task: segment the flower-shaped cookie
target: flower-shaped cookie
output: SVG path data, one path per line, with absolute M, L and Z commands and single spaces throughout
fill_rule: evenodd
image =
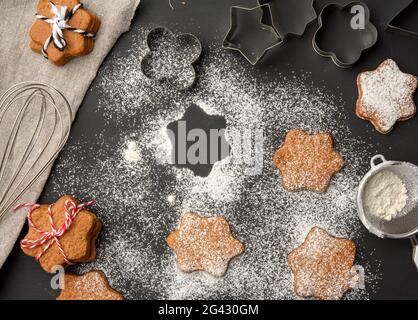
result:
M 311 229 L 303 244 L 297 248 L 288 255 L 288 263 L 294 275 L 294 283 L 296 295 L 306 298 L 312 297 L 324 300 L 337 300 L 342 298 L 345 292 L 354 287 L 359 280 L 357 272 L 353 271 L 353 267 L 356 253 L 356 247 L 353 241 L 330 236 L 325 230 L 316 227 Z
M 71 263 L 89 262 L 95 260 L 96 256 L 96 240 L 102 228 L 102 223 L 98 220 L 96 216 L 85 209 L 85 204 L 81 205 L 76 199 L 70 196 L 64 196 L 52 205 L 32 205 L 29 211 L 28 217 L 29 225 L 29 231 L 21 242 L 21 247 L 24 253 L 29 256 L 34 257 L 38 260 L 42 268 L 47 272 L 53 272 L 55 266 L 66 266 Z
M 358 2 L 352 2 L 344 6 L 334 3 L 326 5 L 319 15 L 318 22 L 319 26 L 315 34 L 312 42 L 315 50 L 319 55 L 331 58 L 336 65 L 343 68 L 351 67 L 359 60 L 363 52 L 376 44 L 378 37 L 378 32 L 376 28 L 370 21 L 370 12 L 368 8 L 364 3 Z
M 282 176 L 282 183 L 284 188 L 290 191 L 296 191 L 304 189 L 319 192 L 325 192 L 333 175 L 344 167 L 344 160 L 334 149 L 332 136 L 328 133 L 322 133 L 311 135 L 297 129 L 292 129 L 287 134 L 283 145 L 277 151 L 274 157 L 273 161 L 280 171 Z
M 165 80 L 171 85 L 180 90 L 184 90 L 189 88 L 196 82 L 196 73 L 194 65 L 200 57 L 202 52 L 202 47 L 200 41 L 193 34 L 185 34 L 175 35 L 169 30 L 161 27 L 152 30 L 148 35 L 147 39 L 147 43 L 149 51 L 141 61 L 141 68 L 143 73 L 147 78 L 160 81 Z
M 88 54 L 93 50 L 95 37 L 100 27 L 100 19 L 92 13 L 84 8 L 79 0 L 54 0 L 54 2 L 47 0 L 40 0 L 37 7 L 36 21 L 33 25 L 30 31 L 30 36 L 31 40 L 30 45 L 31 49 L 37 53 L 41 53 L 48 59 L 56 65 L 61 66 L 65 64 L 74 57 L 80 56 Z
M 316 19 L 317 15 L 313 5 L 314 0 L 258 0 L 260 5 L 266 4 L 268 3 L 270 7 L 271 20 L 274 27 L 278 33 L 283 39 L 288 35 L 293 35 L 302 36 L 308 24 Z
M 124 300 L 123 295 L 111 288 L 105 274 L 101 271 L 91 271 L 83 275 L 78 275 L 67 273 L 64 276 L 64 287 L 56 300 Z
M 360 73 L 357 80 L 359 93 L 359 97 L 356 106 L 356 115 L 362 119 L 368 120 L 372 123 L 378 132 L 385 134 L 391 131 L 397 121 L 403 121 L 412 118 L 416 112 L 416 107 L 413 97 L 418 85 L 418 79 L 416 76 L 404 73 L 401 71 L 395 61 L 388 59 L 383 62 L 376 70 L 368 72 Z
M 205 271 L 216 277 L 222 277 L 226 272 L 231 259 L 243 253 L 244 249 L 244 245 L 232 235 L 229 225 L 226 219 L 222 216 L 218 217 L 205 218 L 193 213 L 187 213 L 182 217 L 179 229 L 173 232 L 168 236 L 167 240 L 168 246 L 175 251 L 177 260 L 178 267 L 184 272 Z

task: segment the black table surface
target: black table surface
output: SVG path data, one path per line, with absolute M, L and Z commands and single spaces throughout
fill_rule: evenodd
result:
M 284 75 L 289 74 L 295 70 L 307 70 L 311 72 L 313 80 L 325 85 L 332 90 L 341 91 L 348 105 L 353 105 L 357 96 L 357 89 L 354 81 L 357 74 L 362 71 L 374 69 L 383 59 L 392 58 L 398 62 L 401 68 L 413 74 L 418 74 L 417 56 L 418 52 L 418 40 L 385 31 L 385 26 L 397 12 L 408 4 L 411 0 L 364 0 L 369 5 L 372 15 L 372 20 L 379 30 L 379 40 L 376 46 L 364 55 L 354 67 L 348 70 L 341 70 L 314 53 L 311 46 L 311 40 L 316 26 L 311 25 L 302 39 L 290 39 L 285 53 L 277 54 L 274 50 L 256 68 L 264 69 L 264 65 L 276 64 Z M 256 1 L 244 0 L 185 0 L 185 5 L 180 4 L 181 0 L 171 0 L 176 6 L 176 10 L 171 10 L 167 0 L 143 0 L 134 18 L 131 33 L 142 25 L 150 24 L 166 26 L 175 30 L 194 33 L 199 37 L 204 45 L 219 41 L 219 34 L 225 34 L 229 25 L 229 6 L 234 5 L 252 7 L 256 5 Z M 418 273 L 411 261 L 411 248 L 407 241 L 380 240 L 364 231 L 364 241 L 367 247 L 375 249 L 375 258 L 380 260 L 382 276 L 378 289 L 371 293 L 371 299 L 418 299 Z M 43 272 L 32 258 L 26 257 L 17 244 L 0 272 L 0 299 L 54 299 L 57 292 L 50 289 L 50 275 Z M 418 151 L 416 140 L 418 129 L 418 120 L 413 120 L 395 128 L 392 133 L 386 136 L 375 134 L 370 138 L 377 151 L 392 159 L 407 161 L 418 164 Z M 94 135 L 96 131 L 95 123 L 90 120 L 99 97 L 93 83 L 81 107 L 74 125 L 68 145 L 74 144 L 82 136 L 88 134 Z M 356 137 L 370 137 L 370 132 L 367 124 L 356 117 L 353 112 L 347 112 L 349 124 Z M 123 53 L 131 46 L 131 38 L 124 34 L 112 50 Z M 55 201 L 49 191 L 52 181 L 49 181 L 39 201 L 44 204 Z M 330 1 L 318 0 L 314 3 L 317 11 Z M 107 58 L 102 68 L 110 62 Z M 347 1 L 335 1 L 343 4 Z

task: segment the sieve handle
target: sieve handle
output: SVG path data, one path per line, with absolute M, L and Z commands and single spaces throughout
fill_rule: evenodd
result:
M 373 168 L 382 163 L 386 162 L 386 158 L 382 155 L 378 154 L 380 155 L 374 155 L 376 156 L 372 157 L 370 163 L 372 168 Z
M 418 238 L 417 236 L 413 236 L 415 237 L 411 238 L 411 243 L 413 247 L 413 261 L 418 271 Z

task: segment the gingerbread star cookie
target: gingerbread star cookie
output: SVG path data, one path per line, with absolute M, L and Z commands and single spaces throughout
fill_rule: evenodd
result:
M 102 229 L 102 224 L 94 214 L 85 209 L 86 205 L 81 203 L 76 199 L 70 196 L 64 196 L 52 205 L 32 205 L 29 210 L 28 216 L 29 230 L 25 237 L 21 241 L 21 247 L 24 253 L 29 256 L 34 257 L 38 260 L 42 268 L 47 272 L 52 273 L 57 265 L 65 267 L 70 264 L 77 263 L 90 262 L 96 260 L 96 241 Z
M 325 192 L 333 175 L 344 167 L 344 160 L 334 149 L 332 136 L 328 133 L 322 133 L 311 135 L 301 130 L 296 129 L 292 129 L 287 134 L 283 145 L 276 152 L 273 160 L 275 164 L 280 171 L 282 176 L 282 183 L 284 188 L 289 191 L 296 191 L 305 189 L 318 192 Z
M 91 271 L 83 275 L 78 275 L 67 273 L 64 276 L 64 287 L 56 300 L 124 300 L 123 295 L 111 288 L 105 274 L 101 271 Z
M 95 15 L 84 8 L 82 3 L 78 0 L 56 0 L 52 1 L 46 0 L 40 0 L 37 6 L 36 21 L 33 25 L 30 31 L 30 48 L 37 53 L 42 53 L 42 55 L 56 65 L 61 66 L 65 64 L 74 57 L 80 56 L 88 54 L 93 50 L 95 38 L 100 26 L 100 19 Z
M 388 59 L 383 62 L 377 69 L 373 71 L 360 73 L 357 80 L 359 95 L 356 106 L 356 112 L 357 116 L 372 123 L 378 132 L 385 134 L 391 131 L 396 122 L 408 120 L 414 116 L 416 112 L 416 108 L 413 97 L 418 85 L 418 79 L 416 76 L 404 73 L 401 71 L 395 61 Z
M 306 298 L 315 298 L 323 300 L 337 300 L 342 298 L 345 292 L 354 287 L 354 283 L 358 282 L 358 274 L 353 269 L 356 252 L 356 247 L 353 241 L 349 240 L 332 237 L 323 229 L 315 227 L 311 229 L 303 244 L 297 248 L 288 255 L 288 263 L 294 275 L 294 281 L 295 291 L 298 296 Z
M 217 217 L 205 218 L 191 212 L 186 214 L 182 217 L 179 229 L 173 232 L 168 236 L 167 241 L 169 247 L 175 251 L 178 266 L 182 272 L 205 271 L 216 277 L 222 277 L 226 272 L 231 259 L 243 253 L 244 249 L 244 245 L 232 235 L 229 225 L 226 219 L 221 216 Z

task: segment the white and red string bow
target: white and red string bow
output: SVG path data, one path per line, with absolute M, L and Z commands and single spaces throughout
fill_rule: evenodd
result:
M 41 50 L 44 57 L 48 59 L 47 49 L 52 41 L 54 45 L 58 50 L 63 51 L 67 47 L 67 43 L 65 39 L 63 34 L 63 30 L 67 30 L 73 32 L 78 33 L 86 37 L 94 39 L 96 38 L 96 34 L 90 33 L 84 30 L 71 27 L 68 23 L 72 17 L 83 5 L 82 3 L 76 4 L 70 11 L 67 6 L 59 6 L 55 5 L 51 0 L 49 2 L 51 6 L 51 10 L 55 17 L 49 18 L 38 13 L 35 14 L 36 18 L 41 20 L 51 25 L 52 29 L 51 35 L 47 38 Z
M 27 218 L 30 227 L 42 236 L 39 239 L 33 240 L 22 239 L 20 243 L 23 248 L 33 249 L 34 248 L 41 247 L 46 244 L 35 258 L 38 261 L 54 243 L 58 246 L 60 252 L 67 264 L 71 264 L 71 262 L 68 258 L 60 241 L 60 238 L 69 230 L 72 225 L 74 220 L 80 211 L 91 205 L 95 204 L 95 200 L 78 205 L 70 199 L 65 202 L 64 207 L 65 218 L 63 224 L 58 228 L 56 228 L 53 218 L 53 214 L 52 209 L 54 204 L 49 205 L 47 212 L 51 227 L 51 231 L 45 231 L 41 229 L 33 223 L 32 216 L 33 212 L 41 207 L 39 204 L 27 203 L 21 204 L 14 208 L 14 211 L 24 208 L 29 208 Z

